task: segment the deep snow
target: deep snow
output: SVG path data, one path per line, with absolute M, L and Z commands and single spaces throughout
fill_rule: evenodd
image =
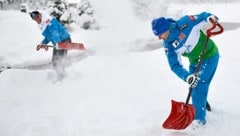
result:
M 214 111 L 207 113 L 207 124 L 205 128 L 194 130 L 190 128 L 181 131 L 167 130 L 160 127 L 169 114 L 171 107 L 171 99 L 179 101 L 185 101 L 188 91 L 188 86 L 170 71 L 164 52 L 162 48 L 151 48 L 145 47 L 149 39 L 157 39 L 152 34 L 150 26 L 151 17 L 143 17 L 135 14 L 132 2 L 127 0 L 115 1 L 107 0 L 103 1 L 92 0 L 96 8 L 101 29 L 97 30 L 84 30 L 73 24 L 69 27 L 73 41 L 86 43 L 87 52 L 70 51 L 69 55 L 76 53 L 88 55 L 66 69 L 66 78 L 60 82 L 53 83 L 56 75 L 54 71 L 50 69 L 35 70 L 21 69 L 12 69 L 6 70 L 0 74 L 0 136 L 217 136 L 238 136 L 240 131 L 239 125 L 240 113 L 238 106 L 240 93 L 238 87 L 240 79 L 239 74 L 240 56 L 239 52 L 238 37 L 240 22 L 240 15 L 237 13 L 240 3 L 225 3 L 185 4 L 185 5 L 170 3 L 164 15 L 176 17 L 185 14 L 195 14 L 204 11 L 208 11 L 216 14 L 224 25 L 226 30 L 223 34 L 213 37 L 219 48 L 221 56 L 218 69 L 209 92 L 209 100 Z M 32 21 L 28 15 L 17 11 L 0 11 L 0 36 L 1 40 L 0 61 L 1 65 L 25 66 L 50 63 L 52 51 L 36 51 L 35 46 L 40 42 L 42 38 L 35 22 Z M 161 16 L 157 11 L 152 10 L 147 12 Z M 153 9 L 158 5 L 162 7 L 159 1 Z

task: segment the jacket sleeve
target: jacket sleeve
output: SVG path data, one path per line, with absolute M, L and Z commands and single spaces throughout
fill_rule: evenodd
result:
M 193 25 L 200 24 L 201 22 L 202 26 L 200 29 L 201 29 L 205 34 L 207 30 L 212 27 L 212 23 L 209 21 L 209 17 L 213 16 L 217 18 L 216 16 L 210 13 L 206 12 L 202 12 L 202 13 L 195 15 L 190 15 L 188 16 L 190 21 L 189 23 L 191 23 Z
M 208 22 L 208 20 L 209 22 L 208 17 L 212 15 L 211 13 L 206 12 L 202 12 L 202 13 L 195 15 L 189 15 L 190 20 L 196 23 L 202 22 L 203 21 Z
M 165 51 L 168 61 L 169 65 L 172 71 L 180 78 L 185 81 L 186 81 L 187 76 L 191 74 L 183 67 L 181 59 L 179 55 L 172 50 L 170 49 L 168 49 L 166 50 Z

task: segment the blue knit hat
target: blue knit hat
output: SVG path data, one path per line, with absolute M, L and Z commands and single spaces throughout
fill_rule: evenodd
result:
M 153 19 L 151 24 L 152 26 L 152 30 L 154 34 L 154 35 L 158 36 L 162 34 L 168 30 L 170 26 L 170 22 L 165 18 L 164 17 L 160 17 L 160 18 Z

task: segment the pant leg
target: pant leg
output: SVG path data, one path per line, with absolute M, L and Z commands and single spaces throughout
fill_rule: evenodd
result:
M 217 68 L 219 57 L 219 55 L 217 54 L 211 58 L 203 61 L 200 67 L 199 74 L 200 79 L 197 86 L 193 89 L 192 94 L 192 102 L 195 108 L 196 112 L 196 114 L 195 119 L 198 120 L 205 122 L 206 112 L 206 107 L 207 97 L 209 89 L 209 86 L 211 82 Z M 196 66 L 192 65 L 190 65 L 190 72 L 193 73 L 195 69 Z
M 53 67 L 57 67 L 65 65 L 64 64 L 64 59 L 67 55 L 67 50 L 59 50 L 55 48 L 54 47 L 53 52 L 52 59 Z
M 64 75 L 65 71 L 65 67 L 64 62 L 67 55 L 68 50 L 67 52 L 67 50 L 63 50 L 54 48 L 53 50 L 52 61 L 53 66 L 56 71 L 59 75 Z M 64 42 L 70 42 L 71 44 L 71 40 L 70 38 L 63 41 Z

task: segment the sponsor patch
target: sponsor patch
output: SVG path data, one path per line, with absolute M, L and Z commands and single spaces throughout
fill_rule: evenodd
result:
M 184 33 L 180 33 L 178 37 L 181 41 L 186 37 Z
M 193 21 L 195 20 L 195 18 L 192 14 L 190 17 L 189 15 L 190 20 Z
M 190 15 L 189 17 L 191 21 L 193 21 L 197 19 L 197 16 L 195 15 Z
M 179 30 L 181 31 L 186 28 L 188 27 L 187 23 L 184 24 L 178 27 Z
M 175 40 L 172 44 L 174 47 L 175 48 L 179 45 L 179 41 L 177 40 Z

